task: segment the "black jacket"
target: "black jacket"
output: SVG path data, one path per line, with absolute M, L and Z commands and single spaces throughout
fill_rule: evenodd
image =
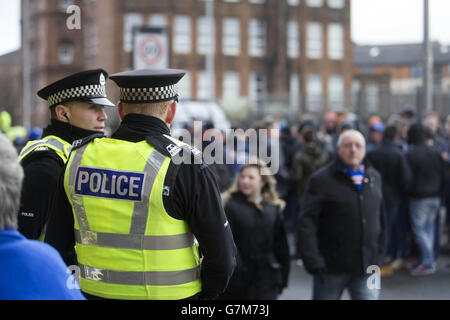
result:
M 232 196 L 225 206 L 225 211 L 230 224 L 238 251 L 238 260 L 237 267 L 228 287 L 220 299 L 233 300 L 249 299 L 253 300 L 266 299 L 272 300 L 276 298 L 283 288 L 287 287 L 290 267 L 290 261 L 289 250 L 281 215 L 277 206 L 269 205 L 262 202 L 263 210 L 259 209 L 240 192 Z
M 45 230 L 46 223 L 47 223 L 52 202 L 56 191 L 59 178 L 64 166 L 63 160 L 51 149 L 46 150 L 38 149 L 26 156 L 21 163 L 24 170 L 24 179 L 23 183 L 20 209 L 18 217 L 19 230 L 26 238 L 35 240 L 38 239 Z M 59 121 L 52 120 L 51 124 L 43 130 L 43 137 L 54 135 L 71 144 L 76 140 L 92 135 L 95 132 L 81 129 Z
M 444 182 L 444 163 L 439 153 L 432 148 L 423 143 L 418 145 L 411 145 L 406 155 L 406 157 L 412 172 L 412 182 L 409 187 L 408 193 L 411 198 L 417 198 L 440 197 L 443 190 Z
M 225 289 L 236 265 L 236 249 L 231 232 L 226 219 L 215 175 L 208 166 L 201 164 L 181 164 L 175 177 L 175 181 L 167 181 L 169 175 L 166 176 L 165 185 L 173 185 L 169 196 L 163 199 L 164 206 L 168 214 L 173 218 L 186 221 L 197 240 L 203 257 L 201 268 L 202 292 L 202 297 L 206 299 L 213 299 Z M 68 265 L 76 264 L 74 225 L 72 210 L 63 187 L 64 176 L 62 175 L 59 182 L 56 199 L 49 222 L 45 241 L 55 247 Z M 170 135 L 170 131 L 164 122 L 156 118 L 140 115 L 130 114 L 124 118 L 118 130 L 113 134 L 112 138 L 133 142 L 139 142 L 145 140 L 149 136 L 160 136 L 164 134 Z
M 366 274 L 367 267 L 371 265 L 381 266 L 384 244 L 384 208 L 382 195 L 381 178 L 378 172 L 373 168 L 366 165 L 362 193 L 358 190 L 348 175 L 343 172 L 340 162 L 336 160 L 312 175 L 305 194 L 300 212 L 298 242 L 299 250 L 305 266 L 308 272 L 315 273 L 320 269 L 324 269 L 333 274 L 350 274 L 359 275 Z
M 395 144 L 384 142 L 378 146 L 367 154 L 367 158 L 370 162 L 380 174 L 382 178 L 383 194 L 386 208 L 389 209 L 399 205 L 402 196 L 406 191 L 411 182 L 412 178 L 408 163 L 404 154 Z

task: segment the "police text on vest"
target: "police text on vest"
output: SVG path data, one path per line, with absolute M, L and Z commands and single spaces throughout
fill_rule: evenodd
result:
M 144 173 L 136 172 L 120 171 L 88 167 L 79 167 L 77 171 L 75 183 L 75 193 L 80 195 L 112 199 L 134 201 L 142 201 L 142 193 L 144 185 L 145 175 Z

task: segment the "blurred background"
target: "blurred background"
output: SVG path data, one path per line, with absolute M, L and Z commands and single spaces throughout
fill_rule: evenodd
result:
M 279 115 L 294 124 L 306 113 L 320 117 L 327 111 L 350 112 L 365 120 L 375 114 L 384 118 L 408 108 L 417 111 L 435 111 L 443 118 L 450 111 L 450 46 L 449 22 L 444 15 L 450 8 L 450 0 L 431 0 L 429 6 L 429 39 L 424 38 L 424 0 L 410 0 L 205 0 L 0 0 L 0 110 L 9 112 L 12 124 L 28 128 L 45 126 L 48 121 L 48 109 L 45 102 L 35 94 L 40 88 L 71 73 L 90 68 L 105 68 L 110 74 L 130 69 L 158 67 L 180 68 L 188 72 L 179 86 L 180 97 L 189 102 L 178 122 L 184 122 L 191 118 L 204 119 L 220 112 L 216 126 L 225 127 L 236 122 L 260 120 L 269 115 Z M 431 62 L 431 78 L 425 80 L 432 89 L 432 105 L 426 105 L 424 82 L 426 66 Z M 112 101 L 117 100 L 119 90 L 109 81 L 108 93 Z M 108 125 L 114 129 L 119 121 L 114 111 L 110 111 Z M 429 40 L 432 53 L 427 59 L 424 40 Z

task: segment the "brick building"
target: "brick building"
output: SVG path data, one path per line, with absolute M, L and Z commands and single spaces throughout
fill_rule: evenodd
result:
M 21 77 L 20 70 L 20 51 L 14 51 L 1 56 L 0 57 L 0 105 L 0 111 L 8 111 L 12 118 L 14 123 L 15 123 L 21 120 L 21 114 L 20 101 L 16 98 L 21 96 L 20 89 L 20 81 Z
M 224 106 L 240 103 L 247 106 L 257 115 L 262 110 L 270 110 L 275 104 L 280 110 L 292 115 L 304 112 L 321 113 L 325 110 L 349 107 L 351 102 L 352 66 L 353 61 L 350 28 L 350 0 L 214 0 L 213 5 L 214 29 L 208 26 L 206 16 L 206 0 L 168 0 L 164 1 L 136 0 L 46 0 L 36 1 L 22 0 L 22 8 L 25 1 L 29 1 L 29 28 L 21 33 L 28 32 L 31 55 L 31 90 L 34 94 L 42 86 L 70 73 L 84 69 L 102 67 L 112 73 L 130 69 L 132 65 L 132 29 L 138 26 L 155 26 L 167 28 L 169 37 L 169 67 L 187 70 L 187 75 L 180 85 L 181 97 L 193 99 L 210 99 L 210 92 L 215 92 L 215 99 L 223 102 Z M 33 94 L 33 124 L 45 125 L 47 114 L 46 104 Z M 81 29 L 68 30 L 66 23 L 70 15 L 65 12 L 70 5 L 77 5 L 81 10 Z M 206 59 L 212 47 L 214 60 L 214 91 L 212 91 L 206 67 Z M 118 96 L 116 87 L 110 83 L 107 91 L 113 101 Z M 209 41 L 213 29 L 214 47 Z
M 423 103 L 423 67 L 424 63 L 423 44 L 409 44 L 366 46 L 357 46 L 354 50 L 354 90 L 353 95 L 356 100 L 353 104 L 356 108 L 361 107 L 361 113 L 366 116 L 374 113 L 386 116 L 392 113 L 398 112 L 405 108 L 411 108 L 419 111 L 419 104 Z M 444 118 L 450 111 L 450 47 L 436 42 L 432 44 L 433 50 L 433 110 L 438 112 Z

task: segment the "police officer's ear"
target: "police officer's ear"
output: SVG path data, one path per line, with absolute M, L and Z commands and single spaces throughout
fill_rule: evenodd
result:
M 177 102 L 175 101 L 173 101 L 169 107 L 167 112 L 165 121 L 167 124 L 171 124 L 173 122 L 175 115 L 177 106 Z
M 67 123 L 71 120 L 69 118 L 70 112 L 69 108 L 63 105 L 57 105 L 54 110 L 55 110 L 56 120 Z
M 123 106 L 122 102 L 119 102 L 118 105 L 118 112 L 120 120 L 123 120 L 124 116 L 125 116 L 123 108 Z

